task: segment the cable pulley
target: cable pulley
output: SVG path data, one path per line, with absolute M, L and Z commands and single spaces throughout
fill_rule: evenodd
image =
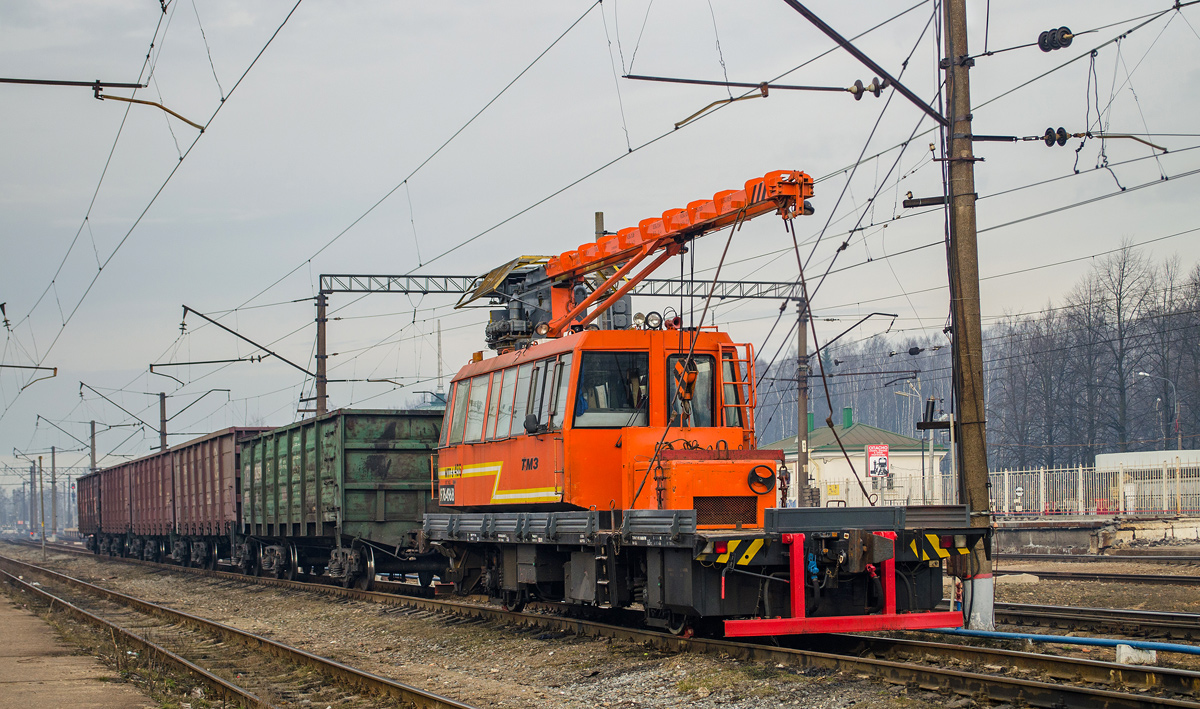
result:
M 1044 52 L 1048 52 L 1064 48 L 1069 47 L 1073 41 L 1074 35 L 1066 26 L 1041 32 L 1038 38 L 1038 47 Z

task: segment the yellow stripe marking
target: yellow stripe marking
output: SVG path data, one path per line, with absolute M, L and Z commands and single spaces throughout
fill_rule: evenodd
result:
M 472 464 L 439 468 L 439 479 L 449 481 L 460 479 L 493 476 L 494 480 L 490 502 L 495 503 L 499 501 L 547 502 L 555 502 L 560 501 L 561 497 L 556 487 L 499 490 L 499 483 L 502 471 L 503 461 L 493 462 Z
M 727 552 L 718 556 L 715 563 L 725 564 L 728 560 L 731 553 L 735 551 L 742 540 L 730 540 L 728 544 Z
M 939 558 L 949 558 L 950 552 L 940 546 L 940 540 L 936 535 L 926 534 L 925 537 L 930 543 L 931 548 L 934 549 Z
M 762 538 L 753 540 L 749 547 L 742 557 L 737 563 L 737 565 L 748 565 L 749 563 L 762 547 L 765 541 Z

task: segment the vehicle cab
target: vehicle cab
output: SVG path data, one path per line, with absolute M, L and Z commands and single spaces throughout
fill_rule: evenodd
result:
M 753 351 L 749 344 L 736 344 L 716 329 L 681 329 L 584 330 L 466 365 L 453 379 L 443 426 L 436 471 L 439 505 L 464 511 L 528 511 L 658 509 L 696 509 L 698 526 L 710 528 L 761 528 L 764 509 L 775 506 L 780 451 L 756 451 L 753 421 L 754 394 Z

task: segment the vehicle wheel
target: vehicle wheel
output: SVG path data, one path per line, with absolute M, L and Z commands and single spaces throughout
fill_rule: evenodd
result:
M 431 586 L 435 574 L 431 571 L 421 571 L 417 574 L 419 585 L 423 588 L 427 588 Z
M 206 559 L 205 568 L 211 571 L 216 571 L 218 564 L 218 556 L 216 548 L 213 548 Z
M 516 613 L 520 613 L 523 609 L 526 602 L 526 598 L 524 593 L 520 591 L 504 591 L 502 599 L 504 610 Z
M 285 573 L 286 580 L 293 581 L 302 573 L 299 563 L 299 556 L 297 547 L 293 544 L 288 544 L 287 549 L 288 554 L 287 567 Z
M 372 590 L 376 573 L 376 567 L 374 556 L 373 547 L 362 545 L 359 550 L 364 562 L 364 573 L 360 576 L 356 576 L 354 580 L 354 585 L 358 590 L 367 591 Z
M 690 623 L 690 618 L 685 615 L 672 613 L 666 629 L 673 635 L 685 637 L 691 637 L 693 633 Z

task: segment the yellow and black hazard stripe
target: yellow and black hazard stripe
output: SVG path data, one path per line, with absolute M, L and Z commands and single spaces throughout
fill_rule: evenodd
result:
M 734 564 L 738 566 L 745 566 L 750 564 L 760 553 L 765 554 L 769 547 L 769 540 L 762 538 L 748 539 L 728 540 L 726 552 L 717 554 L 714 550 L 714 543 L 710 542 L 702 553 L 696 556 L 696 560 L 723 565 L 729 563 L 730 559 L 735 559 Z
M 951 548 L 941 548 L 939 536 L 934 534 L 925 534 L 910 540 L 909 547 L 915 557 L 922 561 L 935 560 L 939 558 L 948 558 L 953 554 L 970 554 L 972 549 L 959 547 Z

